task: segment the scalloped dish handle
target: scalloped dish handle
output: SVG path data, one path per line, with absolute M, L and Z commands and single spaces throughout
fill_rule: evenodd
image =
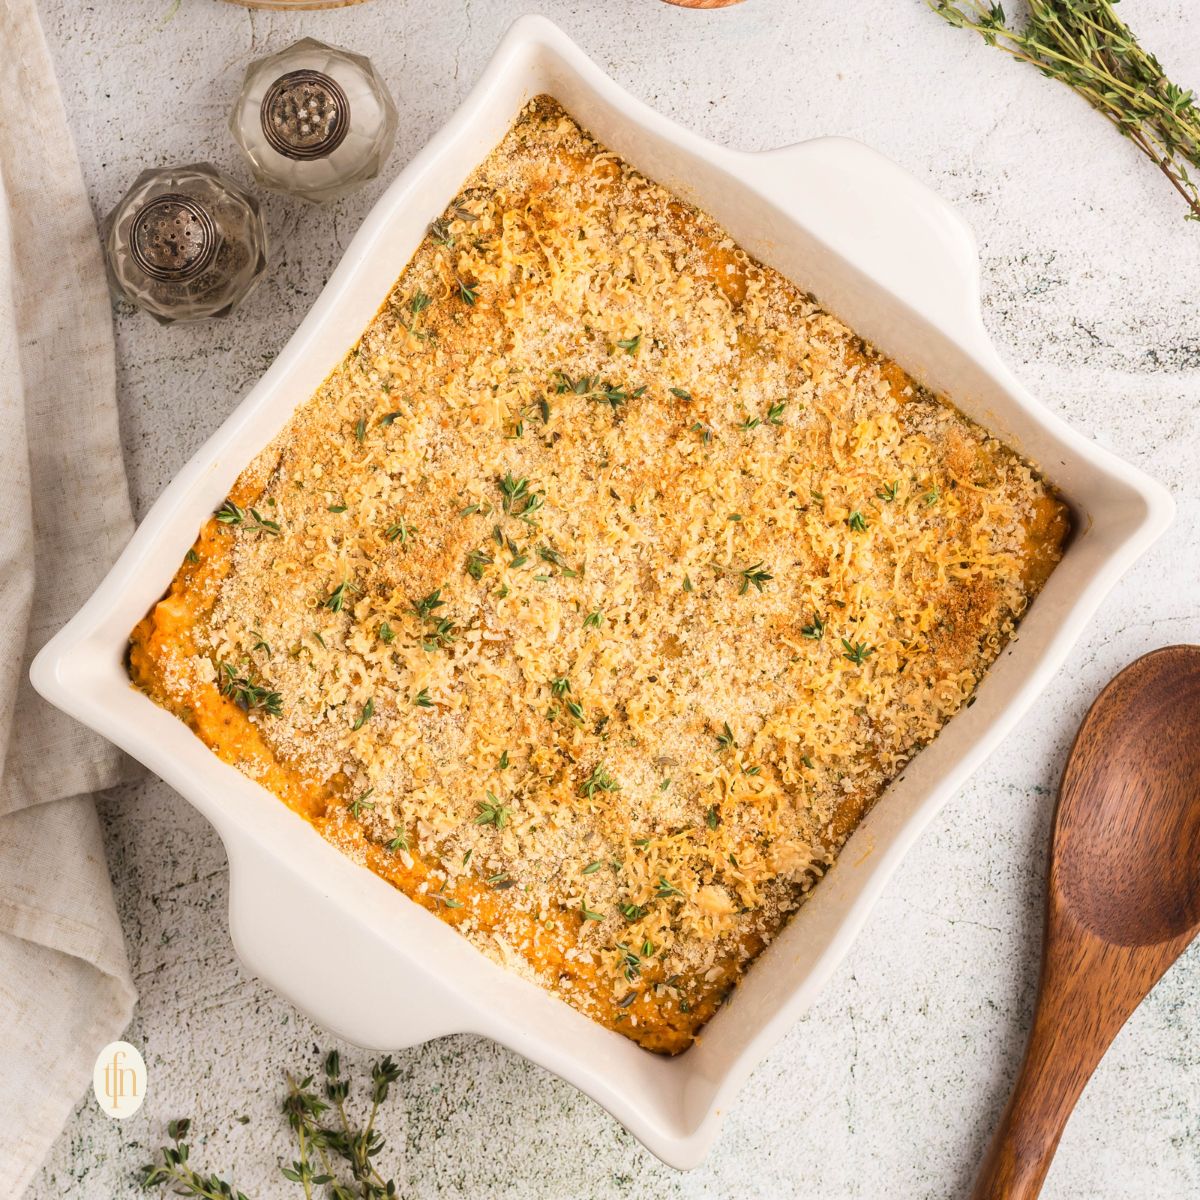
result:
M 835 252 L 959 344 L 982 356 L 996 357 L 980 316 L 979 258 L 975 236 L 964 218 L 937 194 L 896 163 L 852 138 L 825 137 L 750 155 L 756 187 L 786 210 L 803 212 L 806 226 Z
M 292 1001 L 322 1027 L 355 1044 L 379 1050 L 402 1049 L 470 1027 L 460 1004 L 444 985 L 373 934 L 364 922 L 347 920 L 336 904 L 331 904 L 329 892 L 236 831 L 222 830 L 230 868 L 229 922 L 231 937 L 240 959 L 251 972 Z M 360 868 L 347 860 L 343 866 L 357 872 Z

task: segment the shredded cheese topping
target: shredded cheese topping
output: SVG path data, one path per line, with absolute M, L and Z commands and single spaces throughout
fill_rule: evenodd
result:
M 248 470 L 183 567 L 170 594 L 134 633 L 133 677 L 230 759 L 283 795 L 340 844 L 501 960 L 653 1049 L 682 1050 L 824 872 L 861 816 L 915 753 L 966 702 L 1059 556 L 1066 510 L 1026 462 L 906 376 L 776 272 L 747 257 L 716 224 L 597 145 L 548 97 L 535 100 L 433 228 L 361 341 Z

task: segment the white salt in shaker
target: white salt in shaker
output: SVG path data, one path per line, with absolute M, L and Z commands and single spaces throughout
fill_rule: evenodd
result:
M 396 108 L 388 90 L 369 59 L 306 37 L 279 53 L 251 63 L 230 119 L 231 132 L 246 156 L 257 181 L 268 189 L 293 193 L 316 203 L 343 197 L 377 175 L 393 148 L 397 123 Z

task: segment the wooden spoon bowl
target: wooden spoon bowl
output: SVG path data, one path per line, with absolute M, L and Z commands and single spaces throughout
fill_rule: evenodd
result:
M 974 1188 L 973 1200 L 1031 1200 L 1038 1195 L 1070 1113 L 1097 1064 L 1128 1017 L 1200 930 L 1200 646 L 1176 646 L 1159 649 L 1135 661 L 1107 685 L 1084 718 L 1064 770 L 1056 812 L 1049 877 L 1047 919 L 1038 1005 L 1022 1070 Z

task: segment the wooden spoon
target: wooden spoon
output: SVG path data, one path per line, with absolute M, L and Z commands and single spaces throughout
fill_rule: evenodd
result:
M 713 9 L 725 7 L 742 2 L 742 0 L 667 0 L 667 2 L 681 7 L 696 9 Z
M 1175 646 L 1159 649 L 1133 662 L 1106 686 L 1085 716 L 1064 770 L 1056 813 L 1049 875 L 1047 919 L 1038 1004 L 1026 1054 L 1014 1091 L 976 1182 L 972 1200 L 1031 1200 L 1038 1195 L 1069 1116 L 1098 1062 L 1125 1021 L 1200 930 L 1200 646 Z

